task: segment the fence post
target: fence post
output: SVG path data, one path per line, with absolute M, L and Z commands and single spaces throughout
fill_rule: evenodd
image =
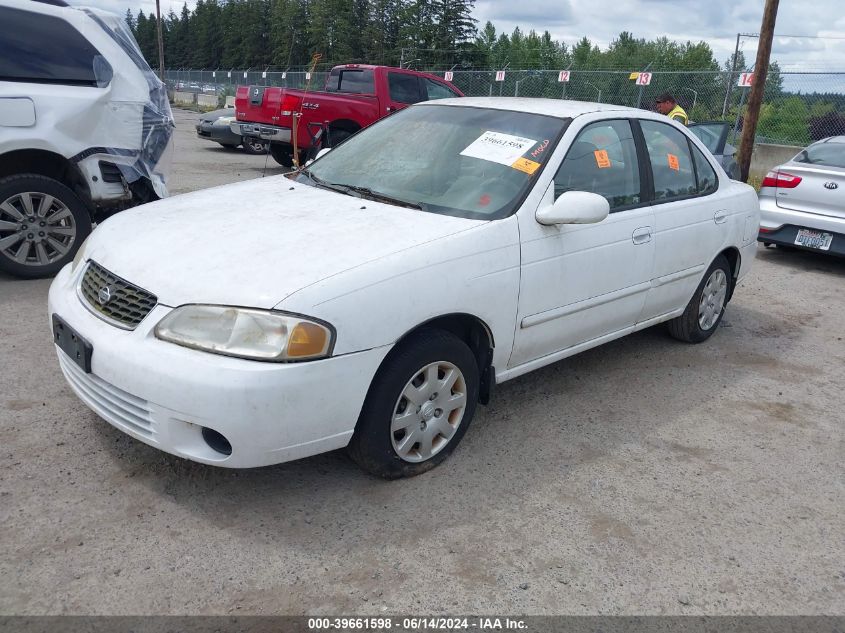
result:
M 639 108 L 641 107 L 642 97 L 645 85 L 641 85 L 638 93 L 637 106 L 635 107 Z M 647 72 L 654 62 L 650 62 L 645 68 L 642 72 Z

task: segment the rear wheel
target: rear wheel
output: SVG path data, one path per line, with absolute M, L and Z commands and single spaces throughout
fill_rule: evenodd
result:
M 731 279 L 731 270 L 729 262 L 723 255 L 719 255 L 710 266 L 682 315 L 668 322 L 670 334 L 675 338 L 686 342 L 695 343 L 702 342 L 711 336 L 718 326 L 724 313 L 730 289 Z
M 464 435 L 473 417 L 478 399 L 479 373 L 476 359 L 468 346 L 453 334 L 439 330 L 424 330 L 412 336 L 389 355 L 376 375 L 370 388 L 349 447 L 350 456 L 363 468 L 374 475 L 390 479 L 416 475 L 431 469 L 442 461 L 453 451 Z
M 91 231 L 91 219 L 85 206 L 72 190 L 57 180 L 36 174 L 23 174 L 0 179 L 0 269 L 19 277 L 32 278 L 54 275 L 67 263 L 72 260 L 82 242 Z
M 293 150 L 292 146 L 285 144 L 279 144 L 271 143 L 269 151 L 275 161 L 282 166 L 286 168 L 293 168 Z M 300 161 L 300 165 L 304 164 L 307 154 L 306 150 L 300 150 L 299 153 Z

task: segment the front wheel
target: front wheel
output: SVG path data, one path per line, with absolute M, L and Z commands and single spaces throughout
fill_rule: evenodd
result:
M 718 326 L 723 316 L 726 305 L 731 283 L 731 270 L 729 262 L 723 255 L 719 255 L 710 266 L 682 315 L 668 322 L 669 332 L 676 339 L 692 343 L 698 343 L 702 342 L 711 336 Z
M 19 277 L 34 278 L 54 275 L 67 263 L 71 261 L 82 242 L 92 230 L 90 215 L 85 206 L 72 190 L 57 180 L 37 174 L 21 174 L 0 179 L 0 269 Z
M 350 456 L 365 470 L 380 477 L 391 479 L 416 475 L 431 469 L 445 459 L 455 448 L 466 432 L 475 412 L 479 388 L 479 371 L 475 356 L 463 341 L 451 333 L 439 330 L 424 330 L 413 336 L 391 352 L 374 378 L 349 445 Z

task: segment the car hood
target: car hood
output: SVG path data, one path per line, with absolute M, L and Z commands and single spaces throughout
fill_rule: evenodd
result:
M 162 304 L 173 306 L 189 303 L 208 303 L 271 308 L 295 291 L 347 270 L 482 224 L 478 221 L 439 215 L 353 197 L 298 183 L 279 176 L 219 187 L 162 200 L 117 214 L 100 225 L 90 238 L 84 254 L 120 277 L 155 294 Z

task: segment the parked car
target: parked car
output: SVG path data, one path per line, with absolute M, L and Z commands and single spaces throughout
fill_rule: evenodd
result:
M 242 146 L 245 153 L 250 154 L 266 154 L 270 143 L 254 137 L 240 137 L 230 129 L 230 124 L 234 119 L 234 108 L 223 108 L 206 113 L 202 115 L 196 125 L 197 135 L 201 137 L 218 143 L 224 147 L 231 148 Z
M 235 107 L 237 120 L 231 124 L 235 133 L 245 137 L 255 137 L 270 141 L 270 153 L 279 164 L 289 168 L 293 162 L 293 113 L 301 113 L 296 133 L 300 164 L 316 154 L 318 149 L 335 146 L 359 130 L 391 113 L 421 101 L 462 96 L 461 92 L 451 84 L 436 76 L 415 71 L 389 67 L 350 64 L 334 67 L 328 77 L 323 91 L 308 91 L 276 87 L 254 86 L 239 86 L 236 93 Z
M 835 136 L 812 144 L 800 152 L 789 161 L 768 172 L 762 183 L 759 193 L 761 219 L 758 240 L 765 245 L 777 245 L 795 247 L 845 257 L 845 136 Z
M 347 446 L 355 460 L 370 472 L 389 478 L 421 473 L 446 458 L 465 434 L 479 402 L 487 403 L 495 385 L 632 332 L 666 321 L 675 338 L 697 344 L 715 333 L 729 299 L 755 258 L 759 208 L 753 188 L 729 179 L 696 136 L 662 116 L 628 108 L 546 99 L 469 98 L 420 103 L 370 126 L 298 172 L 195 192 L 118 215 L 99 226 L 73 264 L 63 269 L 50 288 L 49 305 L 60 366 L 72 389 L 87 405 L 123 432 L 160 449 L 202 463 L 231 467 L 252 467 L 281 462 Z M 238 205 L 249 209 L 247 215 L 230 213 Z
M 0 270 L 22 277 L 50 276 L 69 263 L 90 231 L 93 222 L 126 207 L 166 196 L 173 122 L 165 88 L 147 65 L 122 17 L 94 9 L 75 9 L 58 0 L 49 3 L 24 0 L 0 0 L 0 207 Z
M 730 178 L 738 180 L 740 176 L 740 172 L 736 157 L 737 148 L 726 142 L 731 128 L 728 122 L 700 122 L 690 123 L 688 127 L 702 142 L 718 161 Z

